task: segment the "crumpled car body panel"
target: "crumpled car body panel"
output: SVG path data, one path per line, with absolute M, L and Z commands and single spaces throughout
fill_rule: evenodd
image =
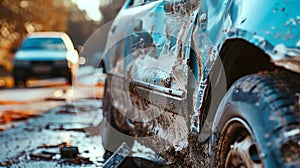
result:
M 280 1 L 266 0 L 262 1 L 256 0 L 205 0 L 199 1 L 160 0 L 133 6 L 127 1 L 114 21 L 109 32 L 104 54 L 104 62 L 111 89 L 112 104 L 123 115 L 129 118 L 129 124 L 138 138 L 161 153 L 165 150 L 172 148 L 178 151 L 188 146 L 188 132 L 201 132 L 203 126 L 208 130 L 204 136 L 200 135 L 200 140 L 205 141 L 211 134 L 212 123 L 204 123 L 200 120 L 204 118 L 201 112 L 207 91 L 208 78 L 212 68 L 218 60 L 220 51 L 227 40 L 242 39 L 252 44 L 267 54 L 274 64 L 299 73 L 300 69 L 300 12 L 298 8 L 300 4 L 299 0 Z M 215 113 L 211 113 L 208 118 L 214 119 Z M 191 54 L 195 54 L 196 60 L 192 60 Z M 191 101 L 192 108 L 185 105 Z M 191 72 L 194 79 L 189 81 Z M 192 91 L 188 88 L 192 85 Z
M 295 0 L 289 1 L 274 1 L 270 0 L 264 1 L 249 1 L 241 0 L 237 1 L 229 0 L 223 1 L 218 0 L 214 1 L 202 1 L 198 15 L 199 15 L 198 19 L 206 18 L 205 22 L 198 20 L 199 26 L 208 37 L 214 48 L 218 51 L 221 49 L 223 43 L 227 39 L 241 38 L 253 44 L 267 53 L 275 64 L 299 73 L 300 43 L 300 13 L 298 9 L 300 2 Z

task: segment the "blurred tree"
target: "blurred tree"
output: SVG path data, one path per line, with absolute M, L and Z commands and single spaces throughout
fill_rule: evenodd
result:
M 3 0 L 0 4 L 0 26 L 6 30 L 0 32 L 6 42 L 10 42 L 13 41 L 17 44 L 19 44 L 23 37 L 28 33 L 35 31 L 50 31 L 54 30 L 59 31 L 66 31 L 67 27 L 66 21 L 67 19 L 67 11 L 66 7 L 62 6 L 54 6 L 53 0 L 45 0 L 41 1 L 31 0 L 13 0 L 15 1 L 7 0 Z
M 19 46 L 26 35 L 31 32 L 40 31 L 63 31 L 70 35 L 76 46 L 78 45 L 82 45 L 89 36 L 97 28 L 97 24 L 91 20 L 87 20 L 86 13 L 78 9 L 79 8 L 70 1 L 72 0 L 5 0 L 1 0 L 0 3 L 0 66 L 4 67 L 8 70 L 12 70 L 12 66 L 11 62 L 13 57 L 13 53 Z
M 66 31 L 67 27 L 67 9 L 64 7 L 54 6 L 53 0 L 45 0 L 41 1 L 31 0 L 1 0 L 0 5 L 0 60 L 0 64 L 9 70 L 13 67 L 9 63 L 12 59 L 12 54 L 8 51 L 13 51 L 17 49 L 23 39 L 28 33 L 36 31 L 50 31 L 54 30 L 59 31 Z
M 88 39 L 84 45 L 83 50 L 83 51 L 80 56 L 84 56 L 86 60 L 86 65 L 90 65 L 96 67 L 98 67 L 100 63 L 101 57 L 103 53 L 105 46 L 108 33 L 110 27 L 113 20 L 119 11 L 121 7 L 125 0 L 99 0 L 100 2 L 99 10 L 100 10 L 102 17 L 100 24 L 94 32 L 92 36 Z
M 126 0 L 101 0 L 100 3 L 99 9 L 101 13 L 102 17 L 100 24 L 100 27 L 97 32 L 95 32 L 96 37 L 94 38 L 98 38 L 97 44 L 99 47 L 98 51 L 102 52 L 104 49 L 108 33 L 108 32 L 113 20 L 116 16 L 122 6 L 125 1 Z
M 102 17 L 101 24 L 105 24 L 113 20 L 119 11 L 125 1 L 126 0 L 102 0 L 101 2 L 100 0 L 100 5 L 99 9 L 102 15 Z
M 80 45 L 83 45 L 84 43 L 93 32 L 99 27 L 98 23 L 95 22 L 91 20 L 87 19 L 86 12 L 84 11 L 79 10 L 78 6 L 75 4 L 70 4 L 68 7 L 69 12 L 68 13 L 68 23 L 67 21 L 68 26 L 67 33 L 69 34 L 73 41 L 75 46 L 76 47 Z

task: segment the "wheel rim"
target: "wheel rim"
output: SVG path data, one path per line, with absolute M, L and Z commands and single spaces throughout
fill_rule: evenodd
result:
M 242 122 L 236 121 L 232 122 L 229 122 L 222 133 L 221 144 L 220 156 L 221 162 L 222 167 L 229 168 L 245 168 L 249 167 L 258 168 L 262 168 L 263 166 L 261 158 L 259 156 L 259 150 L 258 146 L 255 142 L 253 135 L 246 125 Z

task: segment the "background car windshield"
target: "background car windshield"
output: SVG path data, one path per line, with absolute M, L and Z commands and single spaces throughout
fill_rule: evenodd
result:
M 21 47 L 21 50 L 55 50 L 64 51 L 66 50 L 66 46 L 64 44 L 63 40 L 59 38 L 29 38 L 25 40 Z

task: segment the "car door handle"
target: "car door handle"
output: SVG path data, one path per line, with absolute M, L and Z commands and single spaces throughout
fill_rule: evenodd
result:
M 200 23 L 200 27 L 202 30 L 206 29 L 207 25 L 207 12 L 205 12 L 201 14 L 199 18 Z
M 135 32 L 139 32 L 142 31 L 143 27 L 143 21 L 140 19 L 138 19 L 134 21 L 133 31 Z

